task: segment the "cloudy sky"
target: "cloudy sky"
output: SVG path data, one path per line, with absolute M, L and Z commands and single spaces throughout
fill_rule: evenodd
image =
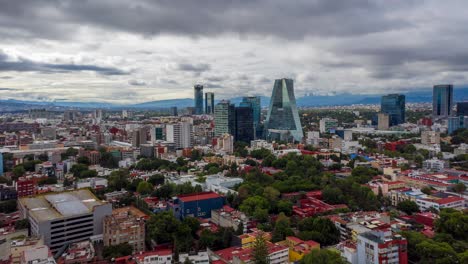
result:
M 123 103 L 193 97 L 193 84 L 201 83 L 219 99 L 247 95 L 270 95 L 274 78 L 289 77 L 295 80 L 296 97 L 308 94 L 371 93 L 401 92 L 418 89 L 428 89 L 435 83 L 453 83 L 457 86 L 468 84 L 468 1 L 445 0 L 299 0 L 295 1 L 273 0 L 61 0 L 0 0 L 0 98 L 39 100 L 103 101 Z

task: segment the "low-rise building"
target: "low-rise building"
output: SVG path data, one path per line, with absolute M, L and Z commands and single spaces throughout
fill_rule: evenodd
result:
M 357 241 L 357 262 L 352 264 L 368 263 L 373 264 L 393 263 L 408 264 L 407 247 L 407 242 L 405 238 L 397 234 L 394 235 L 391 230 L 387 229 L 377 230 L 364 233 L 359 235 Z
M 103 220 L 103 240 L 105 246 L 118 245 L 118 244 L 127 243 L 133 247 L 133 253 L 139 252 L 145 250 L 145 220 L 148 216 L 133 206 L 114 209 L 111 215 L 105 216 Z
M 112 214 L 112 208 L 111 204 L 100 200 L 87 189 L 81 189 L 81 190 L 33 196 L 34 197 L 23 197 L 19 199 L 18 206 L 22 217 L 29 220 L 31 229 L 31 234 L 37 236 L 42 236 L 46 245 L 50 247 L 51 251 L 54 253 L 67 244 L 88 239 L 92 236 L 102 234 L 102 223 L 104 216 Z
M 240 227 L 244 233 L 247 231 L 248 222 L 248 218 L 245 214 L 226 205 L 219 209 L 211 211 L 211 221 L 215 224 L 222 227 L 228 228 L 230 227 L 237 231 Z
M 180 218 L 190 217 L 211 218 L 211 211 L 222 208 L 224 201 L 224 197 L 216 193 L 212 192 L 204 192 L 200 193 L 192 193 L 194 194 L 178 195 L 170 205 L 176 216 Z
M 188 254 L 190 253 L 185 253 L 179 254 L 179 261 L 183 263 L 184 261 L 188 260 L 192 263 L 203 264 L 209 264 L 210 262 L 209 256 L 207 252 L 203 251 L 202 252 L 194 253 Z
M 289 248 L 289 261 L 295 263 L 301 260 L 305 255 L 309 254 L 312 250 L 316 249 L 320 249 L 320 245 L 319 243 L 312 240 L 304 241 L 296 237 L 292 236 L 287 236 L 285 242 L 286 244 Z

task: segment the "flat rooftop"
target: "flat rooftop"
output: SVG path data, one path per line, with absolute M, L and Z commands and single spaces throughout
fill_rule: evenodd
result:
M 19 199 L 19 202 L 27 209 L 29 214 L 38 221 L 47 221 L 81 215 L 92 212 L 94 207 L 104 204 L 106 203 L 96 198 L 88 189 L 82 189 L 74 191 L 57 193 L 52 193 L 30 197 L 23 197 Z

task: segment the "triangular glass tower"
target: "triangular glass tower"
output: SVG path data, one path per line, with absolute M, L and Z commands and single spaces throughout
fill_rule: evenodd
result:
M 285 137 L 291 136 L 296 141 L 301 141 L 303 137 L 303 132 L 299 117 L 294 94 L 293 81 L 292 79 L 283 79 L 285 78 L 275 80 L 268 113 L 266 123 L 267 134 L 268 138 L 272 139 L 285 140 Z

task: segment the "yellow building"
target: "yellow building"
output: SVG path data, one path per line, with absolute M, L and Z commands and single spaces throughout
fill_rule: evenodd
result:
M 320 244 L 317 242 L 311 240 L 305 241 L 293 236 L 287 236 L 285 242 L 284 240 L 285 245 L 289 247 L 289 261 L 292 262 L 300 261 L 303 257 L 309 253 L 314 249 L 320 249 Z

